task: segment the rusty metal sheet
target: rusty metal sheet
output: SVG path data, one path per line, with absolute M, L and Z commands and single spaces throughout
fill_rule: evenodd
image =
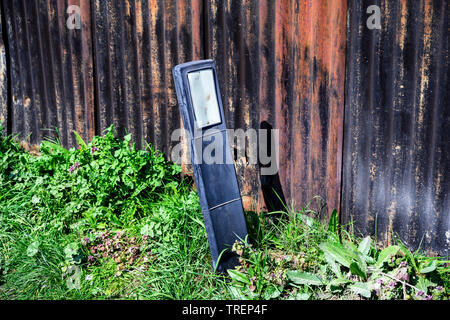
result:
M 344 103 L 346 1 L 254 1 L 216 0 L 206 2 L 206 57 L 216 60 L 228 128 L 271 128 L 280 130 L 280 168 L 278 176 L 260 177 L 258 166 L 248 165 L 246 157 L 236 159 L 236 169 L 246 209 L 257 211 L 268 207 L 266 203 L 278 197 L 271 191 L 273 187 L 288 206 L 301 207 L 315 196 L 319 196 L 328 203 L 328 212 L 339 207 Z
M 171 133 L 182 126 L 176 99 L 171 72 L 171 68 L 177 64 L 203 58 L 203 38 L 202 34 L 203 2 L 199 0 L 167 1 L 144 0 L 110 1 L 95 0 L 92 8 L 93 24 L 95 79 L 96 87 L 97 133 L 100 133 L 113 123 L 120 134 L 131 133 L 138 146 L 145 147 L 145 142 L 149 142 L 170 157 L 172 147 L 178 142 L 171 142 Z M 184 149 L 187 153 L 187 144 Z
M 449 15 L 449 2 L 425 0 L 415 1 L 355 1 L 349 1 L 348 44 L 346 86 L 346 111 L 345 116 L 343 188 L 342 201 L 342 222 L 350 224 L 357 233 L 376 235 L 378 240 L 384 244 L 392 244 L 397 236 L 413 249 L 421 248 L 437 254 L 448 255 L 450 243 L 450 151 L 449 62 L 448 19 Z M 381 10 L 381 30 L 366 28 L 367 6 L 377 4 Z
M 76 130 L 86 140 L 94 134 L 93 83 L 90 26 L 90 4 L 88 0 L 74 1 L 40 0 L 29 1 L 21 0 L 4 0 L 2 4 L 2 12 L 5 16 L 5 28 L 8 45 L 11 87 L 10 123 L 10 131 L 34 144 L 38 143 L 46 136 L 59 137 L 65 146 L 75 145 L 75 139 L 71 131 Z M 80 6 L 82 18 L 82 28 L 70 30 L 66 25 L 66 9 L 71 3 Z

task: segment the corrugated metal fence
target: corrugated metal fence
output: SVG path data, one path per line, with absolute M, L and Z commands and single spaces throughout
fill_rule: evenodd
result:
M 347 62 L 342 210 L 345 222 L 354 221 L 356 230 L 366 234 L 374 234 L 376 229 L 379 240 L 391 243 L 396 234 L 412 248 L 431 248 L 444 254 L 450 254 L 450 169 L 449 44 L 448 33 L 449 1 L 438 1 L 422 0 L 418 1 L 351 1 L 348 13 L 349 23 L 347 49 Z M 382 14 L 381 30 L 370 30 L 364 26 L 367 18 L 365 11 L 370 4 L 379 4 Z
M 176 142 L 171 142 L 171 134 L 181 123 L 170 70 L 174 65 L 191 60 L 211 58 L 216 61 L 228 128 L 272 128 L 280 130 L 280 168 L 278 176 L 260 177 L 258 165 L 248 165 L 246 157 L 236 158 L 236 166 L 245 206 L 249 210 L 277 207 L 272 187 L 290 204 L 299 207 L 319 194 L 328 206 L 324 213 L 342 204 L 342 222 L 354 221 L 356 230 L 373 235 L 376 219 L 379 240 L 390 241 L 390 232 L 398 232 L 414 247 L 424 234 L 424 245 L 442 253 L 449 252 L 449 158 L 445 151 L 450 151 L 448 97 L 448 5 L 446 1 L 348 1 L 332 0 L 290 0 L 268 1 L 234 0 L 194 0 L 172 1 L 140 0 L 109 1 L 5 0 L 1 4 L 3 44 L 0 48 L 0 117 L 7 125 L 8 131 L 37 143 L 46 135 L 55 136 L 57 129 L 64 146 L 75 145 L 73 129 L 88 139 L 113 123 L 120 133 L 130 132 L 140 147 L 147 141 L 168 155 Z M 382 30 L 369 30 L 366 26 L 366 7 L 378 3 L 382 12 Z M 66 23 L 69 5 L 79 5 L 82 28 L 69 29 Z
M 237 159 L 237 170 L 246 207 L 251 208 L 257 197 L 257 208 L 264 206 L 263 198 L 277 198 L 270 195 L 270 188 L 281 181 L 283 195 L 289 205 L 292 200 L 298 206 L 319 195 L 328 202 L 330 208 L 339 207 L 344 95 L 346 6 L 344 1 L 209 1 L 206 9 L 207 33 L 206 51 L 208 57 L 216 61 L 221 84 L 228 128 L 249 128 L 272 127 L 280 130 L 280 175 L 261 182 L 257 166 L 246 166 L 246 159 Z

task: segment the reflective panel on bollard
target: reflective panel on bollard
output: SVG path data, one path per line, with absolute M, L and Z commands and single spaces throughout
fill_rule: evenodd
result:
M 224 271 L 238 265 L 238 256 L 231 251 L 231 247 L 236 240 L 245 239 L 247 235 L 247 230 L 242 203 L 233 162 L 226 129 L 224 114 L 215 66 L 213 60 L 203 60 L 190 62 L 178 65 L 173 68 L 173 74 L 177 96 L 184 127 L 190 133 L 189 144 L 195 180 L 198 192 L 212 257 L 213 268 L 219 271 Z M 202 153 L 206 150 L 213 150 L 211 159 L 211 154 Z

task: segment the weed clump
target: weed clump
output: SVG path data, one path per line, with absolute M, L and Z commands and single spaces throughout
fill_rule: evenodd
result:
M 322 299 L 423 300 L 449 300 L 450 294 L 447 278 L 450 272 L 449 261 L 442 258 L 428 257 L 418 251 L 412 252 L 400 242 L 382 249 L 377 247 L 370 237 L 359 239 L 345 231 L 333 216 L 338 213 L 334 211 L 327 229 L 323 224 L 305 214 L 311 210 L 291 213 L 289 219 L 280 219 L 275 223 L 264 215 L 260 216 L 260 228 L 265 230 L 256 240 L 257 249 L 246 241 L 233 244 L 233 250 L 239 257 L 240 265 L 228 272 L 232 280 L 229 286 L 229 292 L 236 299 Z
M 198 274 L 210 274 L 209 250 L 197 194 L 192 189 L 192 180 L 181 178 L 181 167 L 165 160 L 164 155 L 149 146 L 144 150 L 138 150 L 131 141 L 131 135 L 126 135 L 122 140 L 115 135 L 114 128 L 110 127 L 103 136 L 97 136 L 86 144 L 77 133 L 78 148 L 65 149 L 56 140 L 46 140 L 41 143 L 38 154 L 30 154 L 12 137 L 0 136 L 0 298 L 13 299 L 81 299 L 118 297 L 125 298 L 155 298 L 208 296 L 221 290 L 212 286 L 215 275 L 198 278 Z M 187 282 L 183 288 L 172 274 L 178 271 Z M 166 285 L 160 285 L 159 281 L 164 281 Z
M 192 181 L 181 177 L 179 166 L 166 161 L 163 155 L 149 146 L 144 150 L 137 150 L 128 134 L 122 139 L 115 136 L 113 126 L 87 144 L 75 133 L 79 148 L 65 149 L 55 140 L 42 141 L 38 152 L 28 153 L 13 137 L 5 136 L 0 126 L 0 299 L 230 299 L 386 299 L 449 300 L 450 271 L 448 259 L 427 257 L 419 252 L 411 252 L 401 243 L 380 249 L 370 237 L 359 239 L 338 225 L 337 212 L 333 212 L 328 226 L 310 215 L 315 213 L 307 207 L 299 212 L 262 213 L 254 216 L 249 226 L 253 244 L 245 240 L 234 244 L 231 250 L 239 256 L 239 266 L 224 275 L 213 273 L 205 228 L 197 193 L 192 189 Z

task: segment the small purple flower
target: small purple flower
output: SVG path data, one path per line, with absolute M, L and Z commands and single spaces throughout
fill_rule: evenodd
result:
M 437 286 L 436 289 L 438 291 L 443 291 L 443 287 L 441 286 Z
M 400 267 L 397 271 L 396 278 L 403 281 L 409 281 L 409 275 L 406 267 Z
M 424 291 L 420 290 L 415 294 L 418 296 L 423 296 L 424 295 Z
M 407 262 L 406 261 L 402 261 L 399 266 L 402 267 L 406 267 L 407 266 Z
M 403 273 L 400 277 L 399 279 L 403 281 L 404 281 L 408 282 L 410 278 L 409 274 L 406 272 L 407 273 Z
M 98 148 L 94 146 L 91 148 L 91 153 L 96 153 L 94 152 L 98 151 Z
M 70 166 L 68 170 L 70 174 L 72 172 L 77 168 L 80 167 L 80 163 L 79 162 L 75 162 L 74 165 Z
M 433 298 L 433 296 L 431 295 L 429 295 L 425 297 L 425 300 L 432 300 Z
M 376 282 L 381 285 L 384 283 L 383 279 L 379 278 L 380 279 L 376 279 Z
M 396 284 L 396 282 L 392 280 L 389 282 L 389 287 L 392 288 L 394 288 Z

